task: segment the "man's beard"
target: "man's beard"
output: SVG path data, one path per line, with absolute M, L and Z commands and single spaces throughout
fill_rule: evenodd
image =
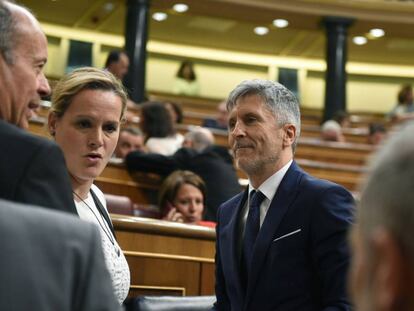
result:
M 244 161 L 240 161 L 236 159 L 236 165 L 249 176 L 259 174 L 263 172 L 264 171 L 267 164 L 277 163 L 280 158 L 280 156 L 281 155 L 277 154 L 264 159 L 251 160 L 245 159 Z

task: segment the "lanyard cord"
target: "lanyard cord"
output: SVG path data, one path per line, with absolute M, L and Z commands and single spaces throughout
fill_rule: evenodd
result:
M 107 237 L 114 247 L 119 257 L 120 253 L 120 249 L 115 246 L 115 240 L 111 235 L 108 225 L 102 215 L 100 215 L 102 220 L 105 224 L 103 226 L 101 222 L 94 211 L 86 201 L 79 196 L 76 192 L 72 191 L 75 196 L 79 199 L 80 199 L 82 203 L 88 207 L 88 208 L 92 213 L 98 222 L 99 225 Z

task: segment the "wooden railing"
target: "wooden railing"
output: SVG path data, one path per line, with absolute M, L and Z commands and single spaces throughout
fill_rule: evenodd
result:
M 127 259 L 131 273 L 131 288 L 129 296 L 146 295 L 150 294 L 161 295 L 214 295 L 214 277 L 215 233 L 214 229 L 198 226 L 188 225 L 158 220 L 144 218 L 124 216 L 112 214 L 111 216 L 118 241 Z

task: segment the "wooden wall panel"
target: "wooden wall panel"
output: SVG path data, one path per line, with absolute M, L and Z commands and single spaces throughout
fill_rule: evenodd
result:
M 118 241 L 127 259 L 131 273 L 131 282 L 130 297 L 141 294 L 166 295 L 214 295 L 214 284 L 215 280 L 214 269 L 215 243 L 215 230 L 211 228 L 175 223 L 159 220 L 111 214 Z

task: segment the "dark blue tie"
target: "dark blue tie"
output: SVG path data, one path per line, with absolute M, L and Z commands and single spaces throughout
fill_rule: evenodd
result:
M 259 231 L 260 225 L 260 206 L 262 202 L 265 197 L 264 194 L 259 191 L 252 190 L 250 194 L 250 203 L 248 215 L 246 221 L 243 241 L 242 258 L 242 272 L 244 275 L 246 282 L 248 279 L 248 272 L 250 268 L 253 252 L 255 242 Z

